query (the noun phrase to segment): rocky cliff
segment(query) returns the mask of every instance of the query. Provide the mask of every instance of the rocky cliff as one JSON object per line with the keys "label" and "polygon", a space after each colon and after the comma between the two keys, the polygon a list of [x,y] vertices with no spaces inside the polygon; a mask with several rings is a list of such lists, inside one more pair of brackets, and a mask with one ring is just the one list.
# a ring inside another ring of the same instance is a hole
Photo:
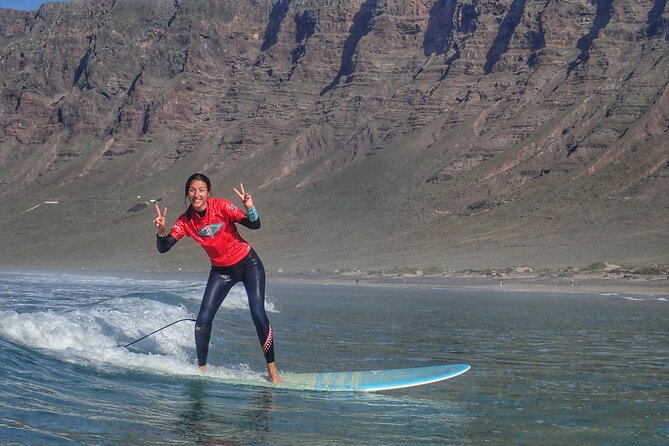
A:
{"label": "rocky cliff", "polygon": [[76,1],[44,5],[36,12],[0,11],[0,190],[3,263],[77,265],[156,269],[205,263],[197,248],[177,246],[181,253],[159,257],[153,249],[151,204],[160,199],[174,219],[183,208],[183,180],[194,171],[204,171],[214,179],[215,194],[234,198],[231,188],[241,181],[255,193],[264,229],[247,235],[272,268],[309,269],[414,267],[434,270],[528,265],[542,267],[580,266],[599,261],[669,264],[669,10],[665,0],[246,0],[116,0]]}

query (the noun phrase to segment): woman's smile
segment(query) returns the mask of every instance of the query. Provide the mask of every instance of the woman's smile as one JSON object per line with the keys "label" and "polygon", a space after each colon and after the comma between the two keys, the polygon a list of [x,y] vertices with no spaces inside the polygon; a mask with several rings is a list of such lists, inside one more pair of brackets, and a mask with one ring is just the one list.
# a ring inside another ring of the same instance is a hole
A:
{"label": "woman's smile", "polygon": [[191,183],[188,192],[188,198],[193,208],[196,212],[200,212],[206,209],[208,199],[210,195],[210,192],[205,182],[200,180],[196,180]]}

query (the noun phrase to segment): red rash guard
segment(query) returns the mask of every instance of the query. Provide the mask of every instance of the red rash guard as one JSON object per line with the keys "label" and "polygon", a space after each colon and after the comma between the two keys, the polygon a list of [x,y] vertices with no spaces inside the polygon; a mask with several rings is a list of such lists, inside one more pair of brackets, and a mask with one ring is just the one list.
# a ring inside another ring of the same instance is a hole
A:
{"label": "red rash guard", "polygon": [[226,199],[220,198],[208,198],[204,218],[196,212],[189,209],[177,219],[169,234],[177,241],[184,236],[188,236],[203,247],[210,259],[213,267],[224,267],[234,265],[243,259],[249,252],[251,248],[250,244],[241,237],[235,225],[246,217],[246,213]]}

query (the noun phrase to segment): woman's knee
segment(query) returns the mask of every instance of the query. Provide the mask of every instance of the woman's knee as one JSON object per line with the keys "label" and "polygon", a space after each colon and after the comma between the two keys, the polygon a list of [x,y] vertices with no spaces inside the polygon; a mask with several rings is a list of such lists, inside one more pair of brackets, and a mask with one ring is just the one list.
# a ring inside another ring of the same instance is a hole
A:
{"label": "woman's knee", "polygon": [[251,308],[251,314],[253,321],[257,328],[266,328],[269,324],[269,320],[263,307],[258,308]]}
{"label": "woman's knee", "polygon": [[208,310],[203,310],[201,309],[196,319],[196,326],[205,327],[207,326],[211,326],[215,315],[216,314]]}

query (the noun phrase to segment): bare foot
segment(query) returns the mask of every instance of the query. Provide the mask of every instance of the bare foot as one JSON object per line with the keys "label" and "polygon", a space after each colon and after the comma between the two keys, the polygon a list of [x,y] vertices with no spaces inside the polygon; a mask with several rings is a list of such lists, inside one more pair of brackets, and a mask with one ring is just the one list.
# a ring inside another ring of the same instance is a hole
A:
{"label": "bare foot", "polygon": [[199,370],[201,374],[205,374],[207,371],[207,365],[201,365],[203,366],[199,366]]}
{"label": "bare foot", "polygon": [[279,375],[278,371],[274,362],[267,364],[267,373],[268,371],[270,381],[277,384],[282,382],[283,381],[281,377]]}

